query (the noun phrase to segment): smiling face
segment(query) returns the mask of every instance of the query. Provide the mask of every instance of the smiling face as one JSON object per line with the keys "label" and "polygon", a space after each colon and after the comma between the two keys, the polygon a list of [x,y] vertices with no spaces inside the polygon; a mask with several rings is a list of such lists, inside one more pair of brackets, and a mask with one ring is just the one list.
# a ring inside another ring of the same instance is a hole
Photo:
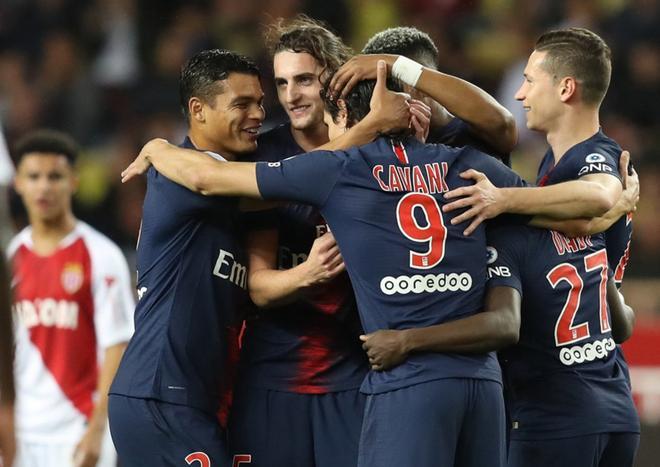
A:
{"label": "smiling face", "polygon": [[77,187],[77,179],[69,162],[64,155],[53,153],[38,153],[34,152],[23,155],[17,168],[15,183],[16,190],[22,199],[32,223],[53,221],[71,213],[71,205],[72,197]]}
{"label": "smiling face", "polygon": [[562,113],[562,102],[560,95],[559,83],[543,67],[543,62],[546,58],[547,52],[534,51],[530,56],[524,71],[524,81],[514,97],[523,103],[522,104],[527,113],[527,127],[532,130],[547,132],[551,130]]}
{"label": "smiling face", "polygon": [[291,125],[294,129],[303,131],[316,129],[323,124],[323,114],[324,104],[320,94],[322,87],[319,78],[322,68],[311,54],[305,52],[297,53],[290,51],[281,51],[274,55],[274,70],[275,82],[279,101],[289,117]]}
{"label": "smiling face", "polygon": [[208,149],[217,150],[222,154],[237,155],[256,151],[258,131],[265,117],[263,106],[263,91],[258,77],[253,75],[238,73],[231,73],[226,80],[219,82],[220,93],[215,95],[212,102],[200,102],[199,112],[192,116],[194,120],[200,119],[199,129],[203,131],[205,139],[210,142]]}

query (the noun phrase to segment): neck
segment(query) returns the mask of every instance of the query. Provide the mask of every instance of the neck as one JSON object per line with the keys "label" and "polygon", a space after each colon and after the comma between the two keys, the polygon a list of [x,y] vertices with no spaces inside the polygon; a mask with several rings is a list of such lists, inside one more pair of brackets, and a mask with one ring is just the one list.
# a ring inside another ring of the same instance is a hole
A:
{"label": "neck", "polygon": [[292,127],[291,130],[293,137],[297,144],[306,152],[308,152],[316,148],[325,144],[329,141],[327,127],[325,124],[321,124],[314,127],[303,130],[298,130]]}
{"label": "neck", "polygon": [[226,150],[214,141],[209,138],[197,127],[191,126],[189,129],[188,136],[195,147],[200,150],[212,151],[221,155],[228,160],[234,160],[237,158],[235,154]]}
{"label": "neck", "polygon": [[76,219],[70,210],[58,217],[53,219],[36,219],[30,216],[30,225],[32,228],[32,240],[34,244],[35,250],[41,254],[49,254],[56,248],[60,241],[75,229]]}
{"label": "neck", "polygon": [[555,162],[556,164],[570,148],[583,141],[589,138],[598,132],[600,126],[598,113],[597,109],[581,109],[570,113],[560,120],[555,128],[547,133],[547,140],[553,151]]}

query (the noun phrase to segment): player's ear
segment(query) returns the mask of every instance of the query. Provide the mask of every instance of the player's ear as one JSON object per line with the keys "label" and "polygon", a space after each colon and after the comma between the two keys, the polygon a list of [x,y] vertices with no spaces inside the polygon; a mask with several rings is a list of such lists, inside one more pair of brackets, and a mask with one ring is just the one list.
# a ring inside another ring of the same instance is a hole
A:
{"label": "player's ear", "polygon": [[202,101],[197,97],[191,97],[188,102],[188,108],[191,120],[194,120],[200,123],[204,123],[205,119],[204,106]]}
{"label": "player's ear", "polygon": [[337,125],[345,130],[347,129],[348,114],[345,99],[338,99],[337,104],[339,111],[336,120]]}
{"label": "player's ear", "polygon": [[565,77],[560,80],[559,86],[559,97],[562,102],[566,102],[574,96],[576,95],[577,87],[577,83],[574,77]]}

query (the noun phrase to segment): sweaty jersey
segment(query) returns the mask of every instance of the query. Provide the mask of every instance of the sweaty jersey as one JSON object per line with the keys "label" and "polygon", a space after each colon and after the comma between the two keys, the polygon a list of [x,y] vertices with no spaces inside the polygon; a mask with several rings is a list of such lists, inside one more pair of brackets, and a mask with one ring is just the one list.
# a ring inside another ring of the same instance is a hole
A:
{"label": "sweaty jersey", "polygon": [[624,371],[616,357],[616,345],[612,337],[606,287],[609,275],[605,242],[602,234],[571,239],[551,230],[499,225],[488,230],[489,256],[488,287],[506,286],[514,288],[522,294],[520,339],[517,345],[501,351],[500,360],[505,376],[509,414],[512,424],[511,439],[550,439],[608,432],[639,432],[639,424]]}
{"label": "sweaty jersey", "polygon": [[[343,273],[330,283],[320,286],[312,293],[289,304],[264,310],[259,310],[247,321],[242,343],[240,377],[241,383],[249,386],[281,391],[318,394],[359,388],[368,369],[366,355],[359,340],[359,319],[353,291],[347,274]],[[290,269],[305,261],[315,239],[329,230],[317,207],[299,203],[287,203],[276,209],[276,215],[270,217],[266,223],[260,222],[264,215],[258,213],[258,228],[278,229],[278,269]],[[287,122],[260,136],[258,150],[253,157],[257,161],[278,161],[286,157],[304,152],[295,141]]]}
{"label": "sweaty jersey", "polygon": [[[451,226],[450,222],[455,213],[442,214],[443,192],[469,183],[458,176],[470,167],[482,171],[498,186],[522,186],[522,180],[501,163],[471,148],[454,149],[439,145],[425,145],[410,137],[401,142],[382,137],[370,144],[343,151],[319,151],[277,162],[257,164],[257,181],[262,196],[267,199],[288,199],[316,205],[329,224],[340,247],[356,296],[363,328],[368,333],[380,329],[400,329],[429,326],[473,314],[482,308],[486,271],[485,236],[483,227],[467,238],[462,233],[466,225]],[[440,378],[465,377],[500,381],[500,372],[494,354],[471,355],[420,353],[413,355],[403,364],[387,372],[369,372],[361,389],[367,393],[378,393]]]}
{"label": "sweaty jersey", "polygon": [[[596,134],[584,141],[573,146],[566,152],[555,166],[553,150],[549,148],[540,164],[537,179],[537,186],[544,186],[578,179],[582,176],[599,173],[611,174],[619,178],[619,163],[621,148],[616,142],[599,130]],[[619,287],[621,283],[629,257],[629,251],[632,232],[632,215],[629,214],[621,218],[605,232],[609,265],[614,274],[614,279]]]}
{"label": "sweaty jersey", "polygon": [[12,264],[13,286],[13,310],[16,326],[16,419],[17,433],[21,440],[31,442],[77,442],[84,431],[94,406],[100,365],[106,348],[129,340],[132,332],[133,299],[128,268],[120,249],[107,238],[83,222],[78,221],[73,231],[64,238],[53,253],[43,256],[33,250],[32,231],[30,227],[24,229],[9,243],[8,254]]}
{"label": "sweaty jersey", "polygon": [[[147,176],[147,190],[143,207],[143,216],[137,252],[138,281],[137,288],[139,301],[135,313],[135,334],[128,346],[110,391],[114,394],[153,399],[197,408],[210,412],[217,412],[222,397],[231,384],[230,378],[238,351],[238,318],[236,310],[241,300],[245,300],[246,276],[246,263],[237,239],[239,224],[236,198],[204,197],[176,184],[150,167]],[[185,147],[192,148],[190,141],[186,140]]]}

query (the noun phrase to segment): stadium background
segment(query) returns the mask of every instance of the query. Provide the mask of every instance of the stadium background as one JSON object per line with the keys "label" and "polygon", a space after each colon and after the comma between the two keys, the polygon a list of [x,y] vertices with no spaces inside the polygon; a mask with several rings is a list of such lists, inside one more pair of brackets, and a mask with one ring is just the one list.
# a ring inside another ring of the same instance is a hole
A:
{"label": "stadium background", "polygon": [[[660,85],[660,3],[656,0],[407,0],[206,0],[1,0],[0,5],[0,119],[5,139],[0,138],[0,184],[8,185],[11,171],[6,165],[6,151],[24,132],[39,127],[52,127],[71,133],[84,147],[79,164],[81,184],[76,201],[76,214],[117,241],[132,262],[145,185],[142,180],[120,187],[119,173],[135,156],[144,142],[156,136],[179,142],[186,132],[178,107],[178,75],[181,64],[195,51],[211,47],[230,48],[255,58],[262,67],[268,127],[282,120],[284,116],[277,103],[271,73],[272,65],[260,36],[264,26],[277,17],[290,17],[300,12],[325,21],[358,52],[372,34],[389,26],[413,25],[429,33],[439,47],[441,70],[463,77],[486,89],[515,114],[521,136],[513,157],[514,168],[531,181],[547,145],[544,139],[526,130],[522,106],[512,98],[522,79],[522,70],[535,38],[545,29],[561,26],[584,26],[599,32],[613,49],[613,78],[601,114],[604,131],[630,151],[641,180],[642,196],[635,218],[632,250],[623,290],[628,302],[637,310],[635,335],[625,347],[631,366],[636,401],[644,424],[638,467],[659,466],[660,440],[660,238]],[[4,241],[21,222],[20,215],[14,225],[1,224],[0,233]],[[14,199],[14,210],[21,211]]]}

